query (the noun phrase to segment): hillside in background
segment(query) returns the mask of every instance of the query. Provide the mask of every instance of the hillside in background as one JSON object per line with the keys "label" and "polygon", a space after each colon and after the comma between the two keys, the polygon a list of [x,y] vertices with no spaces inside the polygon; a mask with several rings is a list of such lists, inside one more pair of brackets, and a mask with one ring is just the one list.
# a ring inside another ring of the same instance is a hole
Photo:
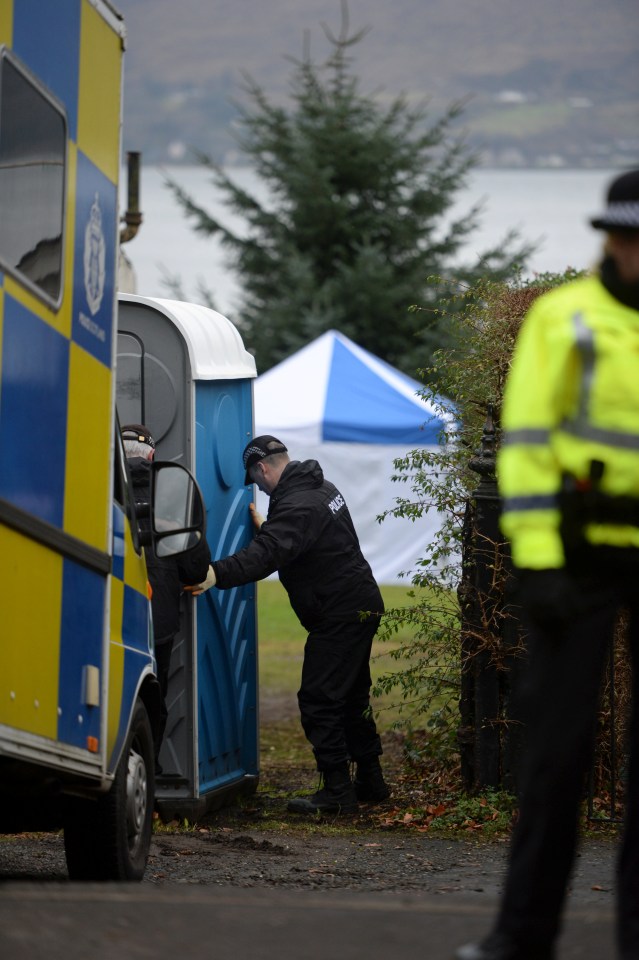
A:
{"label": "hillside in background", "polygon": [[[429,100],[433,119],[454,99],[468,98],[461,124],[486,166],[541,166],[602,167],[636,165],[639,155],[639,17],[635,0],[474,0],[348,0],[351,29],[371,28],[367,36],[355,47],[353,69],[361,81],[361,90],[385,102],[404,92],[411,101]],[[314,61],[321,62],[329,50],[321,24],[338,34],[341,20],[340,0],[137,0],[113,0],[126,22],[124,149],[141,149],[146,163],[189,161],[191,146],[229,164],[237,160],[232,132],[236,111],[231,99],[241,100],[242,71],[248,71],[273,101],[286,101],[293,58],[302,58],[307,43]]]}

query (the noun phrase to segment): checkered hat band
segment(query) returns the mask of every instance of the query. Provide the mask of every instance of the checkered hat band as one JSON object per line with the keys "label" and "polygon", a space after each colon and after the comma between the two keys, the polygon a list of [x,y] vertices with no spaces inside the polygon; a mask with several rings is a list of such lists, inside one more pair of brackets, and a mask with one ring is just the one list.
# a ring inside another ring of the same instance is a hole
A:
{"label": "checkered hat band", "polygon": [[243,460],[245,467],[250,457],[254,454],[257,454],[261,459],[268,455],[268,452],[265,452],[261,447],[255,446],[249,446],[245,451]]}
{"label": "checkered hat band", "polygon": [[121,427],[121,432],[123,440],[134,441],[145,444],[154,449],[156,445],[155,442],[147,430],[141,425],[129,425]]}
{"label": "checkered hat band", "polygon": [[600,219],[608,223],[613,223],[621,227],[625,226],[633,228],[639,228],[639,202],[611,202]]}

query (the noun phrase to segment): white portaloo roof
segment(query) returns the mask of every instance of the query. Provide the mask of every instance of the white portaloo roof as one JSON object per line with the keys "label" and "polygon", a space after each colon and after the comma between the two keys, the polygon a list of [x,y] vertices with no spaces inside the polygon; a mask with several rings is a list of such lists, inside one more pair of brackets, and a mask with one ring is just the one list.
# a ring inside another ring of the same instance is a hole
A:
{"label": "white portaloo roof", "polygon": [[205,306],[176,300],[129,295],[120,295],[121,301],[145,304],[167,316],[180,331],[187,345],[193,378],[197,380],[209,380],[255,378],[257,374],[255,359],[245,348],[239,332],[232,322],[221,314]]}

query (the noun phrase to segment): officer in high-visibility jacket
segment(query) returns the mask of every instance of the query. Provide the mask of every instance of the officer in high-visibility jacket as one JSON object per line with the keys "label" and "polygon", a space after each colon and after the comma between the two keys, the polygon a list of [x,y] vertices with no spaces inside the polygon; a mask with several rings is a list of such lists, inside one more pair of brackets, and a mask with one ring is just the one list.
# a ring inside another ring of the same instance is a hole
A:
{"label": "officer in high-visibility jacket", "polygon": [[522,774],[520,816],[513,836],[506,884],[494,929],[484,941],[459,948],[456,960],[553,960],[562,907],[576,848],[579,807],[592,757],[599,689],[619,610],[625,607],[630,613],[629,641],[634,672],[626,819],[618,870],[617,945],[621,960],[639,959],[639,169],[616,178],[609,187],[606,211],[590,223],[606,233],[604,256],[598,272],[540,296],[525,319],[516,346],[505,393],[502,414],[503,441],[498,460],[498,478],[503,505],[502,527],[511,542],[529,644],[527,744]]}

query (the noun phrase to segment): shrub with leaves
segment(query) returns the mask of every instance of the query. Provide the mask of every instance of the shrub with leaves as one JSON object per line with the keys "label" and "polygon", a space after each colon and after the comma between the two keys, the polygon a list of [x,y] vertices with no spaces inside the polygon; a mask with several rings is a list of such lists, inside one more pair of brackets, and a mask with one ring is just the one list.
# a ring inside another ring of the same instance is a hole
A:
{"label": "shrub with leaves", "polygon": [[[426,729],[428,736],[419,738],[409,733],[408,743],[419,744],[420,755],[439,763],[453,759],[456,752],[461,674],[460,640],[461,624],[459,589],[462,575],[462,534],[466,512],[479,478],[471,467],[481,445],[487,411],[493,411],[498,438],[499,411],[515,340],[522,321],[534,299],[551,288],[579,275],[570,269],[564,275],[550,274],[507,282],[486,279],[450,290],[438,310],[438,323],[448,325],[448,345],[434,354],[431,366],[419,372],[426,385],[421,394],[435,404],[448,423],[438,449],[419,449],[396,461],[394,480],[407,489],[388,513],[416,523],[429,510],[437,510],[442,521],[435,541],[424,545],[424,555],[410,575],[409,605],[386,612],[381,632],[382,639],[392,639],[406,624],[412,628],[412,640],[392,650],[398,667],[379,678],[375,692],[396,692],[401,710],[399,723],[410,731]],[[499,632],[488,619],[482,626],[486,644],[493,644],[492,657],[499,657]],[[494,587],[497,594],[504,589],[505,573]],[[500,615],[492,596],[491,610]],[[432,278],[432,282],[441,285],[441,278]]]}

